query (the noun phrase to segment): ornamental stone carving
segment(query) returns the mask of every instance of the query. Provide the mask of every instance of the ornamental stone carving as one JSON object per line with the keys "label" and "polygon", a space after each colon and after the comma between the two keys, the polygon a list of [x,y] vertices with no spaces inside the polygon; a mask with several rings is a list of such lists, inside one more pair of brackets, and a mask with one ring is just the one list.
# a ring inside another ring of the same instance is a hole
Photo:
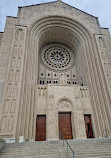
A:
{"label": "ornamental stone carving", "polygon": [[56,122],[55,111],[52,111],[52,109],[49,109],[47,112],[47,122],[48,128],[47,126],[48,130],[48,134],[47,132],[48,138],[49,139],[54,139],[56,136]]}
{"label": "ornamental stone carving", "polygon": [[109,74],[107,74],[107,79],[109,85],[111,83],[111,79]]}
{"label": "ornamental stone carving", "polygon": [[1,123],[2,123],[1,126],[1,132],[5,132],[6,130],[7,120],[7,116],[2,116]]}
{"label": "ornamental stone carving", "polygon": [[62,110],[64,111],[65,110],[71,111],[72,109],[72,103],[67,99],[63,99],[61,100],[60,100],[57,107],[59,111]]}
{"label": "ornamental stone carving", "polygon": [[10,113],[14,113],[15,112],[16,104],[16,100],[14,98],[11,102],[11,104]]}
{"label": "ornamental stone carving", "polygon": [[16,41],[18,42],[22,42],[23,40],[23,31],[20,27],[18,30],[17,28],[16,35]]}
{"label": "ornamental stone carving", "polygon": [[19,84],[15,83],[13,89],[13,97],[16,97],[18,94],[18,85]]}
{"label": "ornamental stone carving", "polygon": [[17,63],[16,67],[19,68],[21,67],[21,58],[19,56],[17,59]]}
{"label": "ornamental stone carving", "polygon": [[85,128],[84,117],[82,112],[80,113],[79,111],[78,116],[78,134],[80,138],[85,138],[86,136]]}
{"label": "ornamental stone carving", "polygon": [[14,56],[18,55],[18,47],[19,46],[15,45],[13,51],[13,55],[16,55]]}
{"label": "ornamental stone carving", "polygon": [[13,69],[9,71],[9,81],[13,81],[14,77],[14,70]]}
{"label": "ornamental stone carving", "polygon": [[23,49],[21,45],[20,45],[18,49],[18,56],[21,56],[22,54],[22,49]]}
{"label": "ornamental stone carving", "polygon": [[99,39],[100,47],[105,48],[105,42],[103,38],[101,37],[99,37]]}
{"label": "ornamental stone carving", "polygon": [[13,69],[16,65],[16,58],[14,57],[12,59],[11,66]]}
{"label": "ornamental stone carving", "polygon": [[73,65],[74,61],[73,63],[74,60],[72,52],[68,49],[65,45],[56,43],[57,44],[49,44],[42,49],[41,51],[41,55],[40,57],[43,64],[49,68],[52,68],[54,70],[62,70],[62,71],[69,68]]}
{"label": "ornamental stone carving", "polygon": [[16,82],[19,81],[20,77],[20,71],[18,70],[16,70],[15,75],[15,80]]}
{"label": "ornamental stone carving", "polygon": [[4,113],[8,113],[8,111],[10,104],[10,100],[8,99],[7,98],[4,102],[3,114]]}
{"label": "ornamental stone carving", "polygon": [[50,96],[54,96],[54,87],[50,86],[48,86],[48,95]]}
{"label": "ornamental stone carving", "polygon": [[9,118],[8,123],[8,132],[12,132],[14,123],[14,116],[12,114]]}
{"label": "ornamental stone carving", "polygon": [[49,96],[49,108],[52,108],[54,105],[54,97],[53,96]]}
{"label": "ornamental stone carving", "polygon": [[12,84],[10,82],[7,87],[6,95],[7,97],[11,97],[12,89]]}
{"label": "ornamental stone carving", "polygon": [[63,72],[61,75],[60,73],[59,80],[60,84],[67,84],[67,78]]}
{"label": "ornamental stone carving", "polygon": [[75,96],[76,98],[80,98],[81,96],[81,94],[80,87],[74,87],[75,92]]}

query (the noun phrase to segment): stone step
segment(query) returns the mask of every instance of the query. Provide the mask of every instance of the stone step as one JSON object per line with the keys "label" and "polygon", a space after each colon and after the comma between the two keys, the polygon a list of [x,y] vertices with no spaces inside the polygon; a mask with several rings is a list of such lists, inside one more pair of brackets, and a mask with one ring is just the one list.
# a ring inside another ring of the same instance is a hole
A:
{"label": "stone step", "polygon": [[[63,147],[63,141],[59,141],[61,140],[57,141],[35,142],[29,142],[10,144],[6,144],[4,150],[3,149],[0,155],[0,158],[67,158],[67,147],[66,142],[64,142],[65,144]],[[111,139],[92,139],[88,140],[67,140],[73,150],[74,150],[75,156],[74,158],[111,158]],[[69,151],[69,158],[72,158],[72,154],[70,150]]]}

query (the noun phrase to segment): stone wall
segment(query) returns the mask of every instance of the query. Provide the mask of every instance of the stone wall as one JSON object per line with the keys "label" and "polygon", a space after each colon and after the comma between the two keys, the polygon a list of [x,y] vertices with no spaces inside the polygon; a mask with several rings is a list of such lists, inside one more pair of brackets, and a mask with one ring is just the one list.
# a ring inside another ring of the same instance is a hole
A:
{"label": "stone wall", "polygon": [[0,32],[0,46],[1,44],[2,38],[3,34],[4,33]]}
{"label": "stone wall", "polygon": [[[110,66],[111,62],[110,49],[111,51],[110,43],[111,39],[107,30],[100,28],[97,18],[85,13],[62,2],[55,2],[44,4],[27,7],[23,7],[19,8],[18,17],[14,18],[8,17],[7,20],[5,30],[2,39],[2,43],[0,49],[0,99],[2,103],[0,117],[0,137],[13,137],[18,139],[20,135],[25,136],[25,139],[35,139],[36,114],[47,114],[49,117],[48,123],[49,132],[52,127],[50,116],[51,118],[52,116],[53,124],[57,124],[57,117],[59,109],[61,105],[61,101],[66,102],[72,110],[74,119],[76,137],[81,138],[85,137],[85,134],[83,114],[87,113],[92,114],[95,137],[104,137],[105,135],[104,131],[106,130],[110,131],[111,125],[111,71]],[[40,48],[48,42],[59,42],[66,44],[72,48],[72,52],[76,48],[76,53],[80,54],[79,58],[83,60],[83,65],[81,64],[83,74],[86,79],[86,87],[81,88],[80,92],[80,86],[75,87],[71,85],[69,86],[64,86],[60,85],[44,87],[37,87],[37,82],[39,71],[39,58]],[[64,31],[55,38],[48,38],[53,35],[53,30],[57,31],[57,28],[64,28]],[[49,135],[47,135],[47,139],[56,138],[58,137],[58,130],[56,125],[56,129]],[[88,89],[90,98],[86,99],[88,94],[86,89]],[[83,135],[80,131],[84,130]]]}

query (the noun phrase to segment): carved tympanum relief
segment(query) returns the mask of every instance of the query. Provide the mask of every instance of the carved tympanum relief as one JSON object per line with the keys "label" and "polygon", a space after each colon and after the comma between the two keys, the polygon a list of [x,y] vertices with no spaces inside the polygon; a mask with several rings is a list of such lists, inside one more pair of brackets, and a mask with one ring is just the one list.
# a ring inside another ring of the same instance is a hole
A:
{"label": "carved tympanum relief", "polygon": [[71,101],[70,101],[67,99],[62,99],[58,102],[60,103],[56,103],[58,104],[56,108],[58,109],[56,110],[62,111],[60,110],[65,111],[72,111],[72,105]]}

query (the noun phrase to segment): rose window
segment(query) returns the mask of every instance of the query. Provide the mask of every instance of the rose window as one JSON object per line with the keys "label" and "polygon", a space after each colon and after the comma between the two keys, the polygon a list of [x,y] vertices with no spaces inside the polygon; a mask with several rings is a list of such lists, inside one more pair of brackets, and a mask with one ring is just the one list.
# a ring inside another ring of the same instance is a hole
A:
{"label": "rose window", "polygon": [[67,69],[73,65],[73,56],[70,50],[65,46],[61,44],[50,44],[46,46],[42,49],[41,54],[41,60],[45,66],[46,66],[53,69],[58,70],[62,70]]}

